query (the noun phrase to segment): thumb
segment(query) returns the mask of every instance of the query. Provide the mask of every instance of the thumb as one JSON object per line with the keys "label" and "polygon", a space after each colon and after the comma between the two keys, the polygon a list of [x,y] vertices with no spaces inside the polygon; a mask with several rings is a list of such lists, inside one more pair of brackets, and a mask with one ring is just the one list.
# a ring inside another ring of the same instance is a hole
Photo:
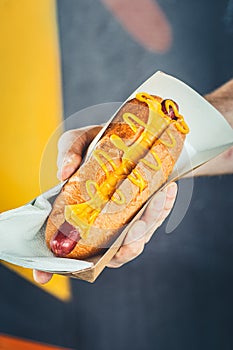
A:
{"label": "thumb", "polygon": [[82,160],[82,156],[81,152],[76,154],[77,153],[72,153],[72,151],[71,151],[67,153],[64,159],[61,167],[58,171],[57,176],[61,181],[65,180],[71,176],[80,165]]}
{"label": "thumb", "polygon": [[58,157],[57,161],[58,171],[57,176],[60,180],[64,180],[73,174],[76,169],[81,165],[82,157],[88,146],[92,140],[101,129],[101,126],[91,126],[87,127],[69,131],[64,133],[61,137],[58,143]]}

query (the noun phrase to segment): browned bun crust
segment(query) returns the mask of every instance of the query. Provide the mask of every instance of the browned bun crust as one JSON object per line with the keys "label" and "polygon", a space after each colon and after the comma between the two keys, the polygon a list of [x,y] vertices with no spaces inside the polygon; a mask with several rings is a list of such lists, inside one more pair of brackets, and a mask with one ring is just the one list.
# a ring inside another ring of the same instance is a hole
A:
{"label": "browned bun crust", "polygon": [[[127,178],[120,184],[119,188],[125,195],[126,200],[124,205],[120,206],[112,201],[108,202],[98,216],[94,223],[93,227],[88,235],[87,239],[81,239],[70,253],[64,256],[68,258],[84,259],[101,252],[103,248],[106,248],[115,237],[120,228],[127,223],[154,192],[160,188],[163,183],[165,183],[173,168],[179,156],[183,146],[185,135],[178,131],[174,124],[170,124],[167,129],[172,135],[175,141],[174,147],[167,147],[166,143],[172,142],[168,133],[164,132],[158,140],[153,145],[151,149],[156,152],[161,160],[161,168],[157,171],[153,171],[144,162],[139,162],[135,168],[142,176],[146,181],[147,185],[142,191]],[[55,233],[65,220],[64,213],[64,209],[66,205],[76,204],[88,201],[90,199],[85,186],[87,180],[93,180],[100,184],[104,181],[106,175],[94,157],[92,155],[71,177],[64,187],[54,202],[52,211],[48,219],[45,236],[47,245],[50,249],[50,242]],[[109,137],[113,134],[120,136],[125,143],[131,144],[135,138],[135,134],[128,124],[124,123],[122,117],[125,112],[133,113],[146,123],[148,119],[149,111],[147,104],[136,99],[132,99],[123,106],[107,129],[96,147],[107,152],[117,165],[120,161],[122,155],[120,150],[112,144]],[[144,158],[149,162],[156,165],[156,161],[149,151]],[[158,101],[163,101],[160,97],[155,96]]]}

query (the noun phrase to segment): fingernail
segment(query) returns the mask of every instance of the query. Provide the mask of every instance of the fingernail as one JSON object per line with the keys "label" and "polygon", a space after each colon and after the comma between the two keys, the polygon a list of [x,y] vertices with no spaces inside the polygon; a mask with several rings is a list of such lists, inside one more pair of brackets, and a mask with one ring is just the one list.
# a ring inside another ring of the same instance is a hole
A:
{"label": "fingernail", "polygon": [[174,183],[170,184],[167,188],[167,194],[168,196],[173,198],[174,197],[176,196],[177,191],[177,187],[176,183]]}
{"label": "fingernail", "polygon": [[164,191],[162,191],[157,194],[156,195],[151,204],[152,208],[153,208],[158,211],[162,210],[164,206],[166,197],[166,191],[162,190]]}

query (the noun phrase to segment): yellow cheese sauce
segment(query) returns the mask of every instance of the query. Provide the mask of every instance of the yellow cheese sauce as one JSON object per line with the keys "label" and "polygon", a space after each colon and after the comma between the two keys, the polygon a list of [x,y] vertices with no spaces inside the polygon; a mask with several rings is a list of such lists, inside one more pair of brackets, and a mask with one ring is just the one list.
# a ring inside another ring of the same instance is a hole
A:
{"label": "yellow cheese sauce", "polygon": [[139,188],[139,192],[141,192],[146,188],[147,184],[147,183],[144,179],[140,173],[137,169],[133,169],[133,171],[128,175],[128,179]]}
{"label": "yellow cheese sauce", "polygon": [[[178,130],[185,134],[189,131],[188,127],[183,118],[179,113],[176,104],[170,100],[165,100],[165,108],[167,112],[172,108],[177,119],[173,120],[162,111],[161,103],[152,96],[144,92],[136,94],[136,99],[147,104],[149,109],[149,114],[147,124],[138,117],[132,113],[127,112],[123,114],[123,121],[128,124],[132,131],[136,134],[139,127],[143,129],[140,135],[134,143],[129,146],[116,134],[111,134],[110,139],[111,143],[117,148],[123,152],[120,166],[116,166],[112,158],[104,151],[98,149],[93,151],[93,156],[105,173],[105,179],[100,186],[96,181],[90,180],[86,180],[86,189],[90,199],[86,202],[73,205],[67,205],[65,208],[65,219],[72,225],[79,228],[80,234],[83,239],[86,238],[91,227],[101,211],[110,199],[119,205],[125,204],[125,197],[121,190],[117,189],[122,181],[127,178],[142,191],[146,188],[147,183],[140,173],[135,167],[140,161],[154,171],[158,171],[161,167],[161,161],[157,153],[150,149],[155,141],[159,139],[163,132],[166,132],[171,142],[160,140],[161,143],[170,148],[175,147],[176,141],[172,133],[166,130],[172,122]],[[144,158],[149,150],[154,159],[155,165]],[[107,165],[112,168],[109,172]]]}

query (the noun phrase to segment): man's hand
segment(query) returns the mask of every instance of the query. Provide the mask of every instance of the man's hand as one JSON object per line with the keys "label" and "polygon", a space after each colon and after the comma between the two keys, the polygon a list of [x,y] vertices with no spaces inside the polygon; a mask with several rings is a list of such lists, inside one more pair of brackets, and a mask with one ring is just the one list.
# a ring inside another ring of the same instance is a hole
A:
{"label": "man's hand", "polygon": [[[140,219],[134,223],[124,240],[123,244],[108,265],[108,267],[119,267],[141,254],[145,245],[151,238],[154,232],[164,221],[170,212],[175,201],[177,190],[177,186],[175,183],[171,183],[161,191],[155,194],[147,208]],[[92,140],[101,129],[101,126],[92,126],[90,127],[68,131],[63,134],[58,143],[58,177],[60,180],[64,180],[71,176],[77,169],[80,165],[83,156],[88,146]],[[34,270],[34,279],[39,283],[43,284],[48,282],[52,278],[52,274],[45,272]]]}

